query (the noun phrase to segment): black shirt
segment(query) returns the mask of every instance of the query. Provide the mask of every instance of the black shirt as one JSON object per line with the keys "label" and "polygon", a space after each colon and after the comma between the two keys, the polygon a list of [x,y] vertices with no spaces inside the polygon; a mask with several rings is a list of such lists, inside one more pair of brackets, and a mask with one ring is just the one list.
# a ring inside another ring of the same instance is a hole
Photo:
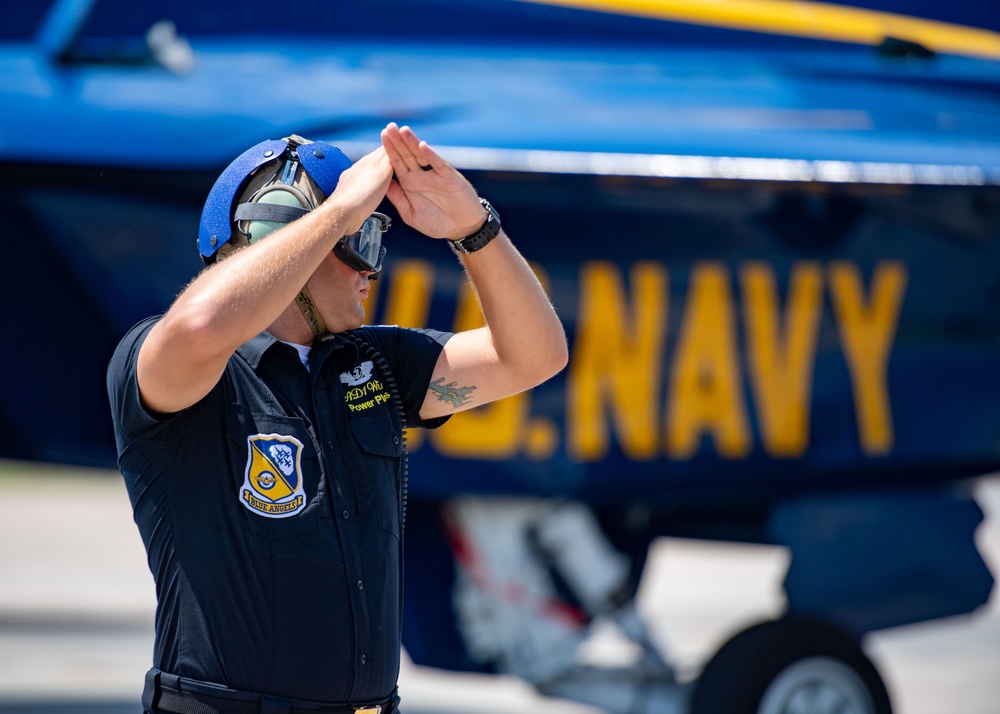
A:
{"label": "black shirt", "polygon": [[402,432],[400,415],[391,385],[394,378],[407,426],[437,426],[445,420],[424,424],[417,414],[447,333],[391,327],[368,327],[319,339],[310,354],[308,372],[294,349],[263,333],[239,347],[214,390],[192,407],[164,418],[151,415],[140,403],[135,375],[137,354],[156,317],[135,326],[121,342],[109,366],[108,386],[122,472],[157,589],[154,665],[163,671],[236,689],[293,698],[336,703],[368,702],[390,697],[398,677],[401,640]]}

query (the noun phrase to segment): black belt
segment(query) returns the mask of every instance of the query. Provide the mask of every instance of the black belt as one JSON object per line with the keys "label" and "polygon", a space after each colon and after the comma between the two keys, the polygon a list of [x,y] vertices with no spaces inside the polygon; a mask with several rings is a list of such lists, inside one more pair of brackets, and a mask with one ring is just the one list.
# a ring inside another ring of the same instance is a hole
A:
{"label": "black belt", "polygon": [[399,701],[397,694],[381,702],[356,706],[295,700],[256,693],[234,690],[165,673],[153,667],[147,672],[142,700],[143,710],[146,714],[310,714],[316,712],[324,712],[328,714],[394,714]]}

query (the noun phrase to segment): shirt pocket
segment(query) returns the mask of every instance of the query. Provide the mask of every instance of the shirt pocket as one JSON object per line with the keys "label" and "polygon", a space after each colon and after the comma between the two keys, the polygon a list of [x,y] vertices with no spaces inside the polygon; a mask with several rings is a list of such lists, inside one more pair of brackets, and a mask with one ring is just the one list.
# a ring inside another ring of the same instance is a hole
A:
{"label": "shirt pocket", "polygon": [[391,415],[387,412],[368,417],[349,420],[350,430],[361,451],[366,479],[362,479],[358,486],[361,490],[362,500],[372,500],[378,526],[399,538],[401,531],[402,509],[402,497],[400,477],[400,459],[403,453],[402,440],[394,425]]}
{"label": "shirt pocket", "polygon": [[234,496],[240,503],[246,525],[251,532],[260,537],[273,540],[295,537],[317,530],[323,517],[328,515],[318,454],[314,441],[302,419],[282,415],[254,414],[243,405],[233,404],[230,411],[227,431],[233,467],[233,481],[237,489]]}

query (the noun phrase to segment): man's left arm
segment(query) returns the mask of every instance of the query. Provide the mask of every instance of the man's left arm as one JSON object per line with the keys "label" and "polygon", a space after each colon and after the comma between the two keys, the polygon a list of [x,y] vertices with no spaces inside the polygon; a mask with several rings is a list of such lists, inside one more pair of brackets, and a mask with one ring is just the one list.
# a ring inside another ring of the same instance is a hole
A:
{"label": "man's left arm", "polygon": [[567,347],[563,327],[533,272],[502,230],[500,235],[480,251],[460,257],[477,293],[487,327],[457,333],[447,342],[435,366],[433,379],[421,410],[421,417],[441,416],[488,403],[533,387],[550,378],[567,364]]}
{"label": "man's left arm", "polygon": [[[487,326],[455,334],[446,344],[437,361],[427,395],[419,412],[422,419],[443,416],[501,399],[536,386],[564,368],[569,358],[564,329],[538,279],[502,229],[495,238],[473,253],[462,253],[460,258],[478,296]],[[391,124],[383,131],[382,139],[396,176],[387,194],[405,222],[429,237],[458,241],[478,231],[489,216],[469,181],[408,129]]]}

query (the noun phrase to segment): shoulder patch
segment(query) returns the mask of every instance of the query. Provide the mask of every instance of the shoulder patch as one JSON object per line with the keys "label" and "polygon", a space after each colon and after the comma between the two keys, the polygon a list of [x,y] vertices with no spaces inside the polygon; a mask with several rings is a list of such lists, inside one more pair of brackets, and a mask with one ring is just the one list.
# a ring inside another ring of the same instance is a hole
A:
{"label": "shoulder patch", "polygon": [[258,434],[248,436],[248,456],[244,483],[240,491],[240,499],[244,506],[253,512],[271,518],[284,518],[301,511],[305,505],[305,497],[301,467],[302,443],[294,437],[277,434]]}

